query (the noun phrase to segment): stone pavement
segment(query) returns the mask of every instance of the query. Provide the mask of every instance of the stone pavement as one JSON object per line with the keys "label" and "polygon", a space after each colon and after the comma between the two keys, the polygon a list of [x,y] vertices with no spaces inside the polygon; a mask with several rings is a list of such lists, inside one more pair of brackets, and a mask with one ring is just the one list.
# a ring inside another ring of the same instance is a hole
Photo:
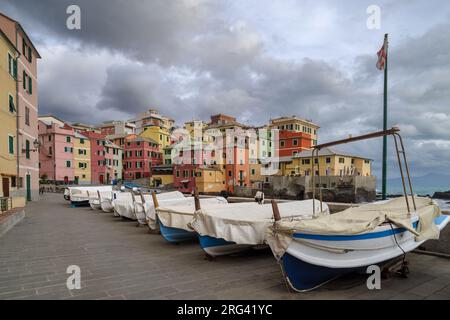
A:
{"label": "stone pavement", "polygon": [[[382,281],[382,290],[369,291],[365,284],[366,278],[361,275],[352,275],[335,281],[315,291],[301,294],[288,292],[279,267],[269,250],[253,251],[236,256],[223,257],[211,262],[204,259],[204,255],[197,242],[175,245],[165,242],[159,235],[150,235],[146,226],[137,228],[135,222],[126,221],[105,213],[97,213],[87,208],[71,209],[60,194],[45,194],[41,201],[31,203],[27,209],[27,217],[0,239],[0,299],[450,299],[450,260],[429,256],[413,254],[408,255],[411,273],[409,279],[393,278]],[[82,289],[69,291],[66,286],[67,275],[66,270],[69,265],[77,265],[81,267]]]}

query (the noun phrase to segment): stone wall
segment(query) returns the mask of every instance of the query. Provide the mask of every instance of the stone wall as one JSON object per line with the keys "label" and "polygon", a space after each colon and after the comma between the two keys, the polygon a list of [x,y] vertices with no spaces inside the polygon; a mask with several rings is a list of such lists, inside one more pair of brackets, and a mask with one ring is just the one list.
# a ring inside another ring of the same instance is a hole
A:
{"label": "stone wall", "polygon": [[[322,185],[322,194],[323,200],[329,202],[352,203],[371,202],[375,200],[376,194],[376,178],[363,176],[346,176],[342,177],[330,176],[324,176],[322,177],[315,177],[315,182],[316,188]],[[264,185],[263,191],[266,196],[275,198],[297,200],[312,199],[313,195],[313,179],[309,176],[298,177],[280,176],[274,176],[270,178],[270,183]],[[233,195],[241,197],[251,197],[255,195],[256,191],[246,187],[236,187]],[[318,188],[316,191],[318,196]]]}

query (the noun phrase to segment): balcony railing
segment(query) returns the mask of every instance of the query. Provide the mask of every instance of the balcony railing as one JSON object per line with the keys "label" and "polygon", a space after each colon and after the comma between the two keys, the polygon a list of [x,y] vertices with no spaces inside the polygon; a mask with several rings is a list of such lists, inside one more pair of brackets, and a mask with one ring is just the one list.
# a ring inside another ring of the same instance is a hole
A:
{"label": "balcony railing", "polygon": [[2,213],[10,210],[11,208],[12,210],[12,198],[10,197],[1,197],[0,200],[0,213]]}

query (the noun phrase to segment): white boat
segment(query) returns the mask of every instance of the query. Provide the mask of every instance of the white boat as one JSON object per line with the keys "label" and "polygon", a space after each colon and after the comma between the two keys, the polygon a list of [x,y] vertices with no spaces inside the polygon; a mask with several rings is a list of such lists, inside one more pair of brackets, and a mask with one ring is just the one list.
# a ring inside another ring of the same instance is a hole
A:
{"label": "white boat", "polygon": [[[197,238],[197,233],[189,226],[194,216],[195,209],[196,207],[195,200],[192,196],[187,203],[179,203],[172,204],[161,202],[163,204],[158,203],[156,210],[156,217],[162,237],[169,242],[176,243],[191,240]],[[212,208],[220,206],[227,206],[229,205],[226,199],[222,197],[210,197],[212,198],[197,199],[202,209]]]}
{"label": "white boat", "polygon": [[449,223],[450,217],[441,215],[439,207],[428,198],[415,197],[416,210],[409,213],[404,198],[398,198],[379,204],[370,204],[348,209],[342,212],[312,220],[294,221],[296,222],[279,221],[269,229],[267,240],[275,256],[281,262],[287,282],[295,291],[307,291],[315,288],[343,274],[359,270],[365,270],[366,266],[381,264],[398,257],[417,248],[428,239],[437,239],[440,231]]}
{"label": "white boat", "polygon": [[[270,246],[274,255],[281,264],[286,281],[295,291],[310,291],[344,274],[355,271],[365,271],[368,266],[376,265],[381,266],[403,256],[401,271],[406,273],[407,267],[405,261],[406,253],[413,250],[429,239],[438,239],[440,232],[450,221],[450,216],[442,215],[439,206],[429,198],[415,196],[413,190],[403,141],[398,128],[390,129],[318,145],[312,151],[311,171],[314,172],[319,166],[319,150],[336,145],[382,137],[393,136],[403,190],[403,197],[377,203],[367,204],[351,208],[335,214],[311,220],[287,221],[280,219],[277,207],[274,202],[274,215],[276,223],[268,229],[266,240]],[[316,184],[319,189],[319,199],[322,199],[322,186],[319,175],[317,185],[315,180],[316,176],[312,174],[313,200],[316,196]]]}
{"label": "white boat", "polygon": [[[190,223],[190,227],[198,233],[201,247],[207,254],[214,257],[216,256],[232,254],[254,247],[261,248],[265,243],[265,236],[267,228],[274,223],[273,213],[271,204],[259,204],[255,202],[249,202],[247,203],[231,203],[226,206],[219,206],[203,208],[195,212],[193,219]],[[291,201],[278,204],[282,213],[281,218],[289,221],[296,220],[313,218],[313,200],[305,200],[303,201]],[[320,208],[320,204],[316,201],[316,216],[329,215],[329,210],[327,205],[323,204],[321,212]]]}
{"label": "white boat", "polygon": [[[145,212],[144,211],[142,199],[144,199],[144,202],[152,202],[152,196],[148,194],[142,195],[136,195],[131,192],[127,192],[119,198],[112,201],[113,206],[116,213],[122,217],[133,220],[137,220],[140,224],[146,224]],[[162,200],[165,199],[181,199],[185,197],[180,191],[175,191],[173,192],[169,192],[158,194],[157,198]]]}
{"label": "white boat", "polygon": [[65,198],[71,200],[71,206],[74,207],[85,206],[89,206],[89,198],[88,191],[93,193],[98,191],[102,192],[107,191],[112,192],[112,186],[84,186],[70,187],[66,188],[64,195]]}

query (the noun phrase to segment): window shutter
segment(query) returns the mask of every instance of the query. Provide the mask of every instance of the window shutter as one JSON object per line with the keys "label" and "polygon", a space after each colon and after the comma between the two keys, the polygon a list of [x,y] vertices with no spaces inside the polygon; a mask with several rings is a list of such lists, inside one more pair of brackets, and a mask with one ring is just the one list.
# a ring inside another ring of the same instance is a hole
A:
{"label": "window shutter", "polygon": [[26,159],[30,159],[30,144],[29,140],[26,140]]}
{"label": "window shutter", "polygon": [[31,47],[28,47],[28,60],[31,64],[32,60],[32,52]]}
{"label": "window shutter", "polygon": [[17,59],[14,59],[13,62],[13,74],[14,78],[18,79],[17,78]]}
{"label": "window shutter", "polygon": [[32,78],[30,77],[28,77],[29,81],[29,94],[31,95],[33,90],[32,89]]}
{"label": "window shutter", "polygon": [[9,137],[9,152],[10,154],[14,154],[14,138],[10,136]]}
{"label": "window shutter", "polygon": [[10,94],[9,99],[9,111],[12,113],[14,113],[16,110],[14,103],[14,99]]}
{"label": "window shutter", "polygon": [[12,68],[13,66],[12,59],[14,58],[10,57],[12,56],[8,54],[8,66],[9,74],[11,74],[12,76],[13,72]]}
{"label": "window shutter", "polygon": [[23,71],[23,81],[22,79],[23,85],[23,89],[26,90],[27,80],[27,75],[25,71]]}

